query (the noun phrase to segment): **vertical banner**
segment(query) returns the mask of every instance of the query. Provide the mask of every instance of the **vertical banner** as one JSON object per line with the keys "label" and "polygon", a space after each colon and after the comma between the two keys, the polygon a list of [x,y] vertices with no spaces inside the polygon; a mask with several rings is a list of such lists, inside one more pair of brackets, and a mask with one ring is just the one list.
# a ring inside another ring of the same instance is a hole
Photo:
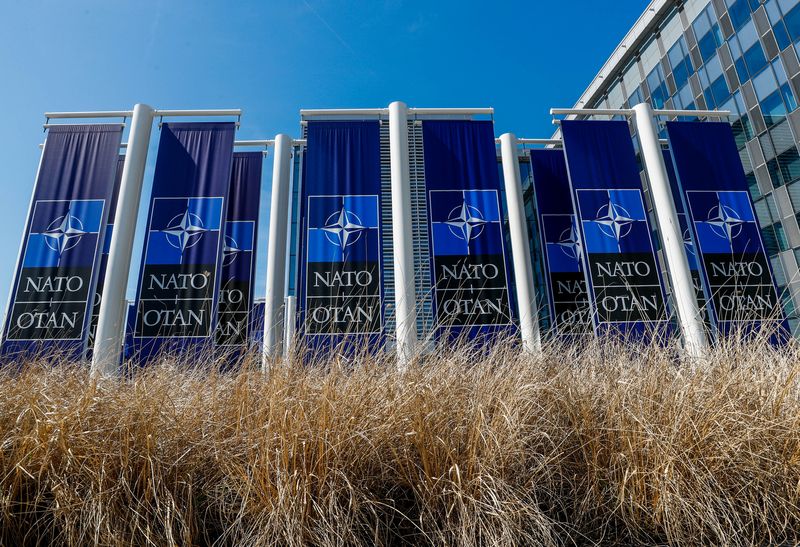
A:
{"label": "vertical banner", "polygon": [[593,333],[593,329],[582,259],[582,246],[579,229],[573,206],[569,181],[563,150],[541,149],[530,151],[531,169],[539,229],[544,258],[545,277],[553,332],[558,335],[580,335]]}
{"label": "vertical banner", "polygon": [[426,187],[428,197],[432,287],[434,291],[434,304],[437,323],[436,335],[465,336],[469,339],[513,329],[509,290],[510,286],[500,201],[500,186],[493,123],[489,121],[423,121],[423,141]]}
{"label": "vertical banner", "polygon": [[108,220],[105,226],[104,233],[104,240],[98,268],[97,281],[95,288],[88,334],[87,352],[87,356],[91,355],[91,351],[94,345],[95,335],[99,318],[99,312],[101,304],[109,253],[114,221],[115,217],[123,167],[124,167],[125,155],[120,155],[118,160],[112,198],[109,203]]}
{"label": "vertical banner", "polygon": [[383,325],[382,247],[381,243],[380,132],[379,121],[309,121],[307,128],[307,139],[305,177],[301,195],[302,240],[300,253],[302,257],[298,304],[298,311],[302,330],[311,347],[328,347],[347,340],[379,340]]}
{"label": "vertical banner", "polygon": [[688,215],[702,266],[704,281],[712,303],[711,307],[717,329],[723,336],[738,328],[747,331],[758,330],[764,321],[773,322],[786,332],[786,324],[744,173],[730,124],[720,122],[667,122],[667,129],[670,146],[685,208]]}
{"label": "vertical banner", "polygon": [[24,234],[4,329],[3,355],[9,355],[21,352],[35,352],[47,348],[58,348],[79,358],[85,347],[104,236],[103,230],[108,218],[109,203],[115,198],[114,183],[123,125],[115,124],[93,125],[63,125],[49,129]]}
{"label": "vertical banner", "polygon": [[642,185],[627,121],[592,121],[564,120],[561,124],[569,176],[584,249],[583,260],[597,333],[614,332],[635,338],[663,335],[667,326],[667,315],[662,281],[651,236],[651,229],[643,198]]}
{"label": "vertical banner", "polygon": [[197,123],[163,124],[156,164],[136,300],[136,314],[133,341],[134,351],[145,360],[159,350],[182,350],[208,343],[214,333],[223,246],[223,223],[230,180],[235,126],[233,122],[218,123]]}
{"label": "vertical banner", "polygon": [[248,345],[248,336],[250,325],[249,316],[253,299],[255,267],[255,254],[257,235],[263,156],[262,152],[244,152],[234,154],[224,230],[224,242],[216,336],[216,346],[221,347],[246,349]]}
{"label": "vertical banner", "polygon": [[667,150],[662,151],[668,175],[673,200],[675,204],[686,255],[688,261],[695,293],[704,322],[709,328],[709,315],[707,311],[707,304],[701,270],[696,248],[692,236],[689,219],[686,213],[679,185],[673,164],[671,152]]}

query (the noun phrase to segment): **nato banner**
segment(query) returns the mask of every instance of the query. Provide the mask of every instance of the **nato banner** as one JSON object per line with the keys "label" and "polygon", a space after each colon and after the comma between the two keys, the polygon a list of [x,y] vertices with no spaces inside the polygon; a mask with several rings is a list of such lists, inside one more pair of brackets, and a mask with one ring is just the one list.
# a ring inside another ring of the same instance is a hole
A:
{"label": "nato banner", "polygon": [[255,255],[263,157],[262,152],[246,152],[233,154],[233,164],[224,229],[224,243],[216,336],[216,346],[243,349],[248,345],[249,315],[253,299],[255,266]]}
{"label": "nato banner", "polygon": [[100,258],[96,284],[93,301],[88,335],[87,356],[91,355],[91,351],[94,345],[95,335],[99,318],[99,312],[101,304],[112,235],[113,231],[113,225],[116,213],[118,195],[125,158],[125,155],[120,155],[117,164],[116,174],[112,199],[109,204],[108,221],[105,226],[104,231],[104,238],[102,252]]}
{"label": "nato banner", "polygon": [[689,216],[700,259],[717,329],[723,335],[735,329],[757,330],[763,321],[773,321],[785,330],[786,325],[766,252],[731,127],[728,123],[712,122],[667,122],[667,133],[685,208]]}
{"label": "nato banner", "polygon": [[667,315],[663,287],[651,235],[651,229],[643,199],[642,186],[628,124],[624,121],[599,121],[565,120],[561,124],[570,181],[583,245],[583,259],[597,333],[614,332],[627,336],[642,337],[651,333],[662,334],[667,326]]}
{"label": "nato banner", "polygon": [[593,332],[591,314],[582,262],[582,248],[577,221],[573,207],[570,187],[563,150],[547,149],[530,150],[530,162],[541,244],[543,251],[545,277],[549,301],[549,308],[553,331],[559,335],[572,335],[589,334]]}
{"label": "nato banner", "polygon": [[79,357],[85,346],[103,242],[103,230],[107,221],[109,205],[114,198],[114,182],[122,131],[121,124],[51,126],[48,134],[28,216],[5,324],[3,350],[4,355],[56,347]]}
{"label": "nato banner", "polygon": [[382,237],[380,208],[381,204],[380,171],[380,129],[378,121],[309,121],[307,128],[306,168],[301,200],[301,217],[304,221],[301,245],[301,265],[298,308],[302,331],[312,347],[328,347],[346,340],[357,340],[364,336],[377,340],[383,329]]}
{"label": "nato banner", "polygon": [[463,334],[470,338],[512,328],[508,271],[500,199],[500,186],[493,123],[489,121],[423,121],[423,128],[426,188],[428,196],[431,272],[438,336],[447,333],[452,337]]}
{"label": "nato banner", "polygon": [[693,284],[700,311],[704,321],[708,327],[709,315],[707,312],[707,305],[701,270],[696,249],[689,224],[689,220],[686,214],[677,177],[675,172],[671,154],[669,150],[662,151],[669,179],[672,196],[675,204],[686,255],[689,265]]}
{"label": "nato banner", "polygon": [[234,122],[220,123],[197,123],[163,124],[156,164],[136,301],[136,314],[134,332],[134,351],[145,359],[159,350],[183,350],[213,341],[223,247],[223,224],[230,181],[234,136]]}

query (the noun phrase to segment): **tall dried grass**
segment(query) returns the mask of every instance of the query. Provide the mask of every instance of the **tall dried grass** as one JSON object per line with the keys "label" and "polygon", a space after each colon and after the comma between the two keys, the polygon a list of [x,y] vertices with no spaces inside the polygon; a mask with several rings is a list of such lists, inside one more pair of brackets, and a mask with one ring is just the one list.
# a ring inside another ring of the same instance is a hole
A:
{"label": "tall dried grass", "polygon": [[592,342],[550,345],[540,359],[522,355],[510,345],[499,345],[489,356],[467,347],[442,351],[399,373],[388,358],[331,359],[313,366],[277,365],[265,376],[252,363],[237,373],[220,373],[168,361],[117,379],[93,381],[84,367],[43,361],[0,373],[0,542],[9,545],[61,544],[200,545],[213,544],[348,545],[367,544],[548,545],[601,543],[738,544],[793,542],[800,539],[800,352],[796,347],[777,350],[764,343],[725,343],[703,364],[682,362],[674,349]]}

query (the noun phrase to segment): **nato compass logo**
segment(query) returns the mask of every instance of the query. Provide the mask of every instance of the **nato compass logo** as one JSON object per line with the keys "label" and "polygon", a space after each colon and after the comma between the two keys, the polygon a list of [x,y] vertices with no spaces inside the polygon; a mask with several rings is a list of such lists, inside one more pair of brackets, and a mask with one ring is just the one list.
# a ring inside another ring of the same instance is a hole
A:
{"label": "nato compass logo", "polygon": [[502,254],[502,246],[501,223],[498,196],[496,190],[432,190],[430,194],[429,208],[430,210],[434,255],[471,255]]}
{"label": "nato compass logo", "polygon": [[542,219],[542,227],[544,242],[546,249],[549,269],[553,272],[580,272],[583,249],[580,239],[577,222],[574,214],[543,214]]}
{"label": "nato compass logo", "polygon": [[747,192],[739,191],[707,192],[699,191],[689,191],[687,196],[695,224],[699,246],[704,253],[730,253],[757,252],[760,248],[760,240],[754,215]]}
{"label": "nato compass logo", "polygon": [[223,266],[230,266],[238,262],[242,262],[238,259],[246,253],[251,253],[253,249],[254,222],[250,221],[229,221],[225,223],[225,234],[223,252]]}
{"label": "nato compass logo", "polygon": [[591,253],[612,253],[646,251],[650,249],[649,234],[647,227],[645,210],[639,190],[578,190],[578,204],[586,239],[586,250]]}
{"label": "nato compass logo", "polygon": [[148,232],[146,264],[174,264],[193,263],[212,264],[216,262],[218,238],[222,219],[223,197],[195,197],[193,198],[154,198],[152,208],[150,226]]}
{"label": "nato compass logo", "polygon": [[379,201],[376,195],[334,195],[330,196],[309,196],[308,209],[308,262],[378,261],[379,243]]}
{"label": "nato compass logo", "polygon": [[32,216],[30,230],[23,263],[23,267],[48,267],[89,265],[93,263],[103,212],[104,200],[82,200],[46,201],[36,202]]}

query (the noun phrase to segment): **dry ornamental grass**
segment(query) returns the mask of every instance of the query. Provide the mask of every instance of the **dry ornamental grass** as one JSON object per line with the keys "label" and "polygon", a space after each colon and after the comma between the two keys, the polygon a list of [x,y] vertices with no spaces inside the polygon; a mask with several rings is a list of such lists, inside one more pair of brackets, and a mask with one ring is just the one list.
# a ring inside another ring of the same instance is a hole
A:
{"label": "dry ornamental grass", "polygon": [[763,342],[727,342],[716,349],[707,363],[690,363],[674,348],[630,346],[595,341],[579,344],[550,344],[541,357],[524,356],[510,344],[500,344],[487,354],[470,347],[448,348],[399,372],[389,357],[330,358],[308,365],[276,364],[267,376],[257,370],[257,356],[250,356],[240,371],[223,373],[171,360],[113,379],[93,381],[85,367],[63,363],[52,357],[0,372],[0,541],[5,545],[267,545],[403,545],[737,544],[793,543],[800,539],[800,350],[795,346],[778,350]]}

